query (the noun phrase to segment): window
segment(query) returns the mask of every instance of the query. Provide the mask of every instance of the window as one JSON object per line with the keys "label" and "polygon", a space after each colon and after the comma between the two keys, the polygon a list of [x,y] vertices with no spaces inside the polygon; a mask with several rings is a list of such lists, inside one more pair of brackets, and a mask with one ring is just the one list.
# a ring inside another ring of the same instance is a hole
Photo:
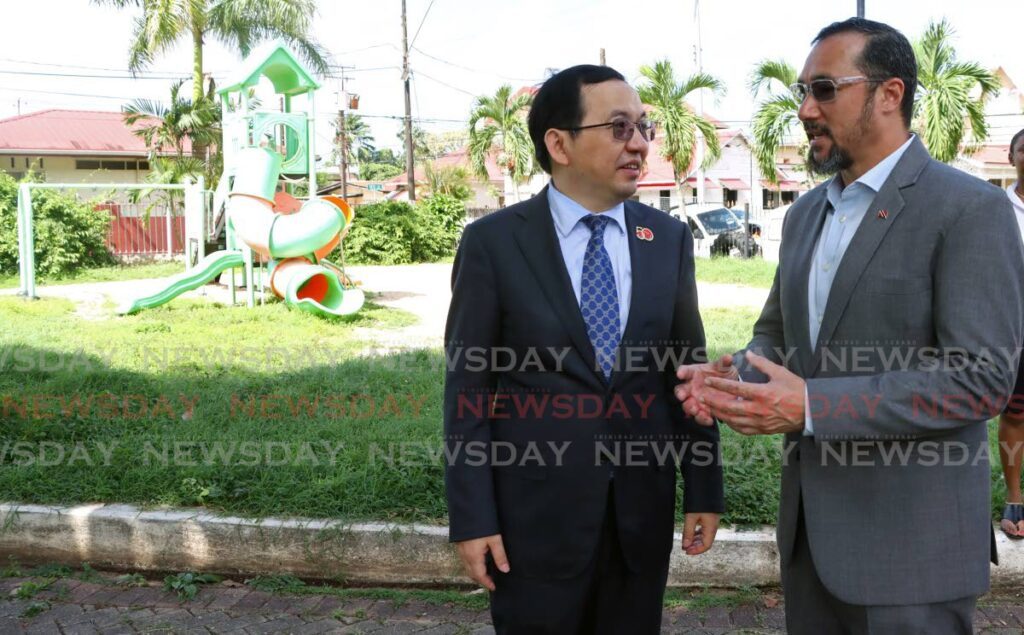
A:
{"label": "window", "polygon": [[659,209],[665,212],[669,212],[671,207],[671,190],[659,190]]}
{"label": "window", "polygon": [[725,206],[730,208],[737,206],[738,196],[738,191],[726,188],[723,188],[723,201]]}
{"label": "window", "polygon": [[138,169],[141,170],[148,170],[150,169],[149,162],[147,161],[139,161],[138,164]]}
{"label": "window", "polygon": [[[101,162],[101,168],[107,170],[126,170],[126,161],[111,161],[105,160]],[[133,170],[134,168],[134,162],[133,164]]]}
{"label": "window", "polygon": [[76,160],[75,166],[77,170],[95,170],[100,169],[100,161],[90,160]]}

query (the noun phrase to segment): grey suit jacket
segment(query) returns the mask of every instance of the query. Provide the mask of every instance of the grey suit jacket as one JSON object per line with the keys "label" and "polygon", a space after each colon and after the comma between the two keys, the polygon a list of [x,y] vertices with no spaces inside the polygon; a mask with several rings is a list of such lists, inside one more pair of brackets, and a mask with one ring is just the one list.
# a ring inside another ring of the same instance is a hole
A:
{"label": "grey suit jacket", "polygon": [[[815,436],[787,435],[778,528],[779,547],[784,566],[791,556],[801,499],[809,545],[820,579],[834,595],[845,602],[862,605],[897,605],[939,602],[987,592],[990,557],[995,561],[990,509],[990,477],[986,420],[997,415],[1013,387],[1024,322],[1024,256],[1019,231],[1005,194],[1000,189],[931,159],[918,139],[907,150],[872,203],[841,262],[830,291],[817,342],[811,345],[808,326],[808,279],[813,253],[828,209],[824,184],[794,202],[784,223],[780,262],[771,292],[748,345],[806,379]],[[745,380],[758,381],[757,372],[741,367]]]}

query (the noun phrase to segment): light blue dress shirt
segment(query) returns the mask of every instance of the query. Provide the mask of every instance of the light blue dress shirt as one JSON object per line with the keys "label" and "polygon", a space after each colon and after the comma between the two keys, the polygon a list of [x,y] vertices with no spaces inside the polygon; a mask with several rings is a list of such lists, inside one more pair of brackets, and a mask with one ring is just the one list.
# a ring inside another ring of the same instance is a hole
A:
{"label": "light blue dress shirt", "polygon": [[[844,187],[840,173],[835,175],[829,183],[826,192],[830,205],[813,257],[808,282],[809,336],[812,347],[816,348],[831,286],[843,257],[859,226],[866,216],[872,202],[904,153],[914,140],[914,134],[905,143],[851,184]],[[813,427],[810,413],[809,400],[805,398],[805,424],[804,435],[813,435]]]}
{"label": "light blue dress shirt", "polygon": [[[548,187],[547,196],[562,254],[578,305],[581,297],[582,270],[585,251],[591,235],[590,229],[580,221],[593,213],[559,191],[552,182]],[[627,238],[623,202],[601,213],[611,218],[614,222],[607,223],[604,232],[604,246],[608,253],[614,273],[620,311],[620,338],[625,332],[631,299],[631,263]]]}

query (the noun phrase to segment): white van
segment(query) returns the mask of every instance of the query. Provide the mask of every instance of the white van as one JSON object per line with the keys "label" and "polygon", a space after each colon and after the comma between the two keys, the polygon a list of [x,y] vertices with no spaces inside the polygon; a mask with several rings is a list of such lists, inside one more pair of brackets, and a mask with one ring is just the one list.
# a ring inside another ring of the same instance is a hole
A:
{"label": "white van", "polygon": [[[685,212],[685,217],[693,235],[695,256],[707,258],[714,256],[740,255],[745,233],[743,226],[729,209],[722,207],[716,207],[702,211],[696,211],[695,206],[689,206]],[[670,213],[675,217],[683,219],[677,208]]]}
{"label": "white van", "polygon": [[785,216],[791,205],[786,205],[770,211],[769,210],[767,217],[762,223],[762,232],[761,241],[762,253],[764,260],[777,263],[779,260],[779,252],[781,244],[783,223]]}

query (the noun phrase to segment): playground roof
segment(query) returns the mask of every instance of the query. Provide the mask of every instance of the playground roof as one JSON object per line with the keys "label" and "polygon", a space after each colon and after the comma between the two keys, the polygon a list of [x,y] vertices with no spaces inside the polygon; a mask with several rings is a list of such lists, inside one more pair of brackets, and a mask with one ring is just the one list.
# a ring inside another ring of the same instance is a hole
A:
{"label": "playground roof", "polygon": [[320,87],[310,71],[300,63],[290,49],[281,41],[272,41],[257,48],[247,57],[239,71],[228,78],[225,86],[217,91],[222,95],[255,86],[262,76],[266,76],[272,83],[277,94],[293,96],[307,93]]}
{"label": "playground roof", "polygon": [[[0,120],[0,154],[28,154],[93,156],[97,155],[146,156],[149,151],[142,139],[133,134],[132,130],[144,126],[146,121],[141,121],[132,126],[125,125],[121,112],[88,111],[51,109],[21,115]],[[186,153],[191,151],[186,139]]]}

